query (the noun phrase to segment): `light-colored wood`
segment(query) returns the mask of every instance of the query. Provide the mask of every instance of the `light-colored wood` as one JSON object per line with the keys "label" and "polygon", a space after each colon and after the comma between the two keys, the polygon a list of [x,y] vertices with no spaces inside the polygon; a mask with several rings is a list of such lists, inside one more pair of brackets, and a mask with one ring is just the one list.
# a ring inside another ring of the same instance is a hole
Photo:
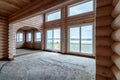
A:
{"label": "light-colored wood", "polygon": [[95,17],[99,17],[111,15],[113,8],[111,5],[107,6],[103,7],[105,6],[97,8],[97,11],[96,12],[97,16]]}
{"label": "light-colored wood", "polygon": [[0,21],[0,59],[7,58],[8,58],[8,24],[7,26],[8,23],[6,18],[1,18]]}
{"label": "light-colored wood", "polygon": [[120,13],[120,0],[115,0],[117,1],[112,4],[116,4],[116,5],[112,13],[112,15],[114,18],[118,16]]}
{"label": "light-colored wood", "polygon": [[113,20],[114,19],[110,16],[103,16],[101,17],[97,17],[96,20],[97,23],[96,26],[106,26],[111,25],[111,24]]}
{"label": "light-colored wood", "polygon": [[120,21],[119,23],[120,19],[120,15],[116,18],[115,19],[112,23],[112,27],[113,29],[117,29],[120,28]]}
{"label": "light-colored wood", "polygon": [[110,69],[106,67],[106,68],[101,66],[97,66],[97,70],[96,71],[97,73],[96,74],[106,77],[111,78],[113,77],[112,71]]}
{"label": "light-colored wood", "polygon": [[96,52],[97,54],[95,55],[100,56],[111,56],[113,54],[113,50],[112,52],[111,47],[102,46],[98,46],[97,48],[96,46]]}
{"label": "light-colored wood", "polygon": [[114,64],[113,63],[111,59],[111,57],[102,56],[98,56],[96,57],[97,61],[96,60],[97,65],[99,65],[105,67],[110,67]]}
{"label": "light-colored wood", "polygon": [[120,71],[120,56],[116,54],[115,53],[112,57],[113,62],[114,62],[119,69]]}
{"label": "light-colored wood", "polygon": [[119,0],[113,0],[112,6],[113,4],[114,8],[117,4]]}
{"label": "light-colored wood", "polygon": [[0,15],[4,16],[8,16],[19,10],[23,8],[27,5],[30,5],[32,3],[31,0],[0,0]]}
{"label": "light-colored wood", "polygon": [[120,55],[120,42],[117,42],[112,45],[112,50],[119,55]]}
{"label": "light-colored wood", "polygon": [[113,32],[112,37],[113,40],[116,41],[120,41],[120,29],[117,29],[117,30]]}
{"label": "light-colored wood", "polygon": [[[112,27],[111,29],[111,24],[113,21],[113,19],[111,15],[112,9],[113,11],[112,2],[114,0],[97,0],[96,16],[96,65],[97,63],[96,68],[96,80],[112,80],[113,77],[111,69],[110,69],[113,64],[112,59],[111,61],[111,57],[113,53],[113,52],[111,48],[111,44],[114,42],[111,40],[111,35],[113,31]],[[110,75],[112,75],[111,79],[110,76]]]}
{"label": "light-colored wood", "polygon": [[96,76],[96,80],[106,80],[106,77],[104,77],[100,75],[97,74]]}
{"label": "light-colored wood", "polygon": [[111,5],[112,1],[112,0],[107,1],[109,0],[97,0],[97,7],[101,7],[107,5]]}
{"label": "light-colored wood", "polygon": [[112,67],[112,72],[113,72],[116,78],[116,80],[119,80],[120,78],[120,70],[115,66]]}
{"label": "light-colored wood", "polygon": [[100,27],[96,27],[96,36],[99,37],[107,37],[111,36],[112,30],[113,29],[109,26],[104,26],[102,27],[101,25]]}

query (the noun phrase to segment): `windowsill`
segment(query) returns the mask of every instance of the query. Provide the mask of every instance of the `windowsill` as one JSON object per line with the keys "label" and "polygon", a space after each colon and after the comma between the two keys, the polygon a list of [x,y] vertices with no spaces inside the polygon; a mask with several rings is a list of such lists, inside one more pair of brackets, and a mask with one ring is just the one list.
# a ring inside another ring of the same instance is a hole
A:
{"label": "windowsill", "polygon": [[67,52],[67,54],[69,54],[79,56],[87,57],[91,58],[95,58],[96,57],[92,54],[84,53],[72,52]]}
{"label": "windowsill", "polygon": [[45,49],[45,51],[55,52],[60,53],[62,52],[59,50],[55,50]]}

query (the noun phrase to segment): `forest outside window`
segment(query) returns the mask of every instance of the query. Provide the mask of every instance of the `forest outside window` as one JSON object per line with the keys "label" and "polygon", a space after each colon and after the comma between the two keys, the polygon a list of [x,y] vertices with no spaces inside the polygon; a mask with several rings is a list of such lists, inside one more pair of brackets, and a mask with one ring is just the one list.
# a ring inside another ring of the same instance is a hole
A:
{"label": "forest outside window", "polygon": [[87,24],[89,25],[83,25],[71,26],[69,29],[69,33],[68,48],[69,52],[73,52],[87,54],[93,54],[93,39],[94,41],[93,36],[93,25],[91,24]]}
{"label": "forest outside window", "polygon": [[91,1],[83,2],[79,3],[68,6],[68,16],[72,16],[85,13],[93,11],[94,7],[93,4],[93,0],[89,0]]}
{"label": "forest outside window", "polygon": [[17,37],[17,42],[22,42],[23,40],[23,33],[22,32],[18,32],[17,35],[16,39]]}
{"label": "forest outside window", "polygon": [[60,29],[50,29],[52,30],[47,30],[46,35],[47,33],[46,41],[47,39],[46,44],[46,49],[53,50],[55,50],[60,51],[61,47],[60,49],[61,44],[60,46],[61,42],[61,37],[60,36],[61,32],[60,34]]}
{"label": "forest outside window", "polygon": [[61,10],[56,10],[58,11],[54,11],[46,14],[46,22],[56,20],[61,19]]}

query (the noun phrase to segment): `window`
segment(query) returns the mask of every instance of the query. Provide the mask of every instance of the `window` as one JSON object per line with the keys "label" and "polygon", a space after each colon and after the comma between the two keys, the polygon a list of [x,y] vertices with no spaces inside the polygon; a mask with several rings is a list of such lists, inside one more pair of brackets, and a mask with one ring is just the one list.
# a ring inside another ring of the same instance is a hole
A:
{"label": "window", "polygon": [[17,35],[16,39],[17,37],[17,42],[22,42],[23,40],[23,33],[19,32],[18,31]]}
{"label": "window", "polygon": [[51,12],[46,14],[46,21],[51,21],[56,20],[61,18],[61,10],[56,10],[58,11]]}
{"label": "window", "polygon": [[40,32],[36,32],[35,35],[35,41],[41,41],[41,33]]}
{"label": "window", "polygon": [[78,52],[82,53],[93,54],[93,25],[91,24],[87,25],[80,25],[72,27],[69,28],[69,40],[67,41],[69,41],[68,45],[69,47],[68,48],[69,52]]}
{"label": "window", "polygon": [[93,11],[93,1],[92,0],[87,2],[77,4],[71,5],[68,7],[68,16],[72,16],[80,14],[85,13],[92,11]]}
{"label": "window", "polygon": [[32,39],[32,34],[31,33],[27,33],[27,40],[29,43]]}
{"label": "window", "polygon": [[60,46],[61,42],[60,41],[61,37],[60,36],[60,29],[54,29],[50,30],[47,30],[47,36],[46,40],[47,40],[46,44],[46,48],[52,50],[60,50],[61,49]]}

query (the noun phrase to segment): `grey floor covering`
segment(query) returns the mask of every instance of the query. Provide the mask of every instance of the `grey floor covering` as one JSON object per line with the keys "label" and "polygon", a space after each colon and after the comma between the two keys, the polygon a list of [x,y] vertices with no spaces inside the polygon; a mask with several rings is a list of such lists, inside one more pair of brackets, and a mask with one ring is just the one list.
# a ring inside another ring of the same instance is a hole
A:
{"label": "grey floor covering", "polygon": [[3,67],[1,68],[0,69],[0,80],[95,80],[95,61],[96,60],[87,58],[74,56],[68,55],[64,55],[50,52],[46,52],[40,51],[42,52],[37,52],[33,54],[26,55],[14,58],[16,59],[14,60],[9,62],[7,61],[1,61],[0,63],[0,67]]}

